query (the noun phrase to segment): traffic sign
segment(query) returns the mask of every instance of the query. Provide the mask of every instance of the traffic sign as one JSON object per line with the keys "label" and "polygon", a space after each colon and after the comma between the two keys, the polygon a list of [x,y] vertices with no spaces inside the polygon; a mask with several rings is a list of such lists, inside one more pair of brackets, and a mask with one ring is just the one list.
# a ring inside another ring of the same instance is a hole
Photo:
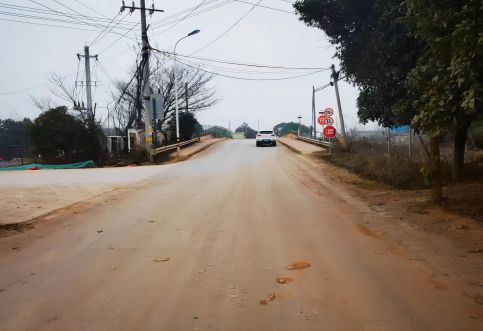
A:
{"label": "traffic sign", "polygon": [[325,137],[331,139],[329,138],[334,138],[336,135],[336,128],[330,125],[324,128],[323,133]]}
{"label": "traffic sign", "polygon": [[323,125],[328,125],[330,126],[334,124],[334,122],[333,118],[329,117],[326,117],[324,122]]}
{"label": "traffic sign", "polygon": [[325,125],[325,121],[327,117],[326,117],[322,115],[318,117],[318,123],[321,125]]}
{"label": "traffic sign", "polygon": [[333,109],[329,108],[326,108],[324,111],[324,115],[328,117],[329,117],[333,116],[334,112]]}

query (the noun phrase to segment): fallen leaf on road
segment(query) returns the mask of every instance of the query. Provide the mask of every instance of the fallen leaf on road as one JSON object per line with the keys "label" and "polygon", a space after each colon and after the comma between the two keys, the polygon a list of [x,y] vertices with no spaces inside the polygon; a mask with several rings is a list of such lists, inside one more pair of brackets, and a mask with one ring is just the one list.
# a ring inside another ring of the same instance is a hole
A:
{"label": "fallen leaf on road", "polygon": [[471,249],[473,250],[468,250],[468,252],[473,253],[479,253],[483,250],[479,249]]}
{"label": "fallen leaf on road", "polygon": [[281,278],[277,278],[277,282],[280,284],[285,284],[289,283],[293,281],[293,279],[289,277],[279,277]]}
{"label": "fallen leaf on road", "polygon": [[263,305],[267,305],[268,304],[267,300],[260,300],[260,304]]}
{"label": "fallen leaf on road", "polygon": [[104,231],[102,230],[97,230],[97,233],[102,233]]}
{"label": "fallen leaf on road", "polygon": [[273,301],[276,297],[275,294],[271,293],[270,293],[268,297],[269,299],[269,301]]}
{"label": "fallen leaf on road", "polygon": [[170,260],[170,258],[166,257],[164,258],[158,258],[154,259],[154,262],[165,262]]}
{"label": "fallen leaf on road", "polygon": [[302,269],[308,268],[310,267],[310,263],[306,262],[298,262],[294,263],[285,267],[285,269],[289,270]]}

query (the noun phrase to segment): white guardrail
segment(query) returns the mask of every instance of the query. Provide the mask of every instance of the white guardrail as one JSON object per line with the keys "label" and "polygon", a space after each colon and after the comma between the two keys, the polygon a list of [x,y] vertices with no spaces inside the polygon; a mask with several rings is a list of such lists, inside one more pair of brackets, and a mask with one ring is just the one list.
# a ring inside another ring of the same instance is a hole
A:
{"label": "white guardrail", "polygon": [[332,143],[323,141],[316,139],[309,138],[301,136],[299,136],[298,139],[302,141],[316,145],[318,145],[324,147],[328,147],[328,148],[332,147]]}
{"label": "white guardrail", "polygon": [[155,154],[157,154],[162,153],[167,151],[176,149],[178,145],[181,147],[194,143],[200,141],[200,138],[198,137],[196,138],[182,142],[178,144],[174,144],[157,148],[155,150]]}

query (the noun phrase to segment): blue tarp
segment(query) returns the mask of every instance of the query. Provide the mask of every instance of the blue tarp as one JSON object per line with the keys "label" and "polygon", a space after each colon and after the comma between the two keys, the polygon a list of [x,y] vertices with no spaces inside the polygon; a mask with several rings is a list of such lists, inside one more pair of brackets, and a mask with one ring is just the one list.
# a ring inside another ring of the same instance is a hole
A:
{"label": "blue tarp", "polygon": [[26,170],[34,168],[37,169],[73,169],[86,168],[95,167],[95,165],[94,161],[91,160],[77,163],[66,164],[54,165],[41,164],[33,163],[19,166],[0,168],[0,171],[11,171]]}
{"label": "blue tarp", "polygon": [[405,125],[403,126],[395,126],[390,128],[391,132],[391,133],[398,134],[408,134],[409,132],[409,125]]}

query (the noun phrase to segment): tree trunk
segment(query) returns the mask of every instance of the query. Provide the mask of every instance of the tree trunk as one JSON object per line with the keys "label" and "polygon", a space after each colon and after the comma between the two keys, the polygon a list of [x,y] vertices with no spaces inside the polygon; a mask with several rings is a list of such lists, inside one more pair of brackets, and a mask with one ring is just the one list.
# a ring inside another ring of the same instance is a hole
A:
{"label": "tree trunk", "polygon": [[438,137],[431,137],[430,139],[429,146],[431,161],[432,174],[431,193],[431,198],[432,202],[440,204],[443,198],[442,187],[442,174],[440,154],[439,146]]}
{"label": "tree trunk", "polygon": [[454,131],[455,135],[454,142],[454,148],[453,171],[453,178],[457,183],[463,179],[464,169],[464,162],[465,148],[467,136],[467,132],[469,127],[472,121],[468,119],[463,115],[462,116],[456,117],[456,119]]}

